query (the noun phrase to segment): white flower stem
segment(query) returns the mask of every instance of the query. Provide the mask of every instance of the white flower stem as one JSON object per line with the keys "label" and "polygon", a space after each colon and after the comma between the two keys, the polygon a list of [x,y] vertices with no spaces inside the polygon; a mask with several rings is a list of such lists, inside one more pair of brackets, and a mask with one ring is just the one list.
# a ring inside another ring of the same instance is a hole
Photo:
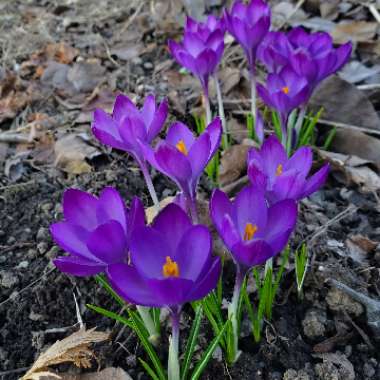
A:
{"label": "white flower stem", "polygon": [[228,133],[225,115],[223,102],[221,88],[220,83],[218,79],[217,74],[214,75],[214,80],[216,89],[218,105],[219,114],[222,124],[223,133],[224,147],[227,148],[229,144],[228,143]]}
{"label": "white flower stem", "polygon": [[241,287],[243,283],[245,275],[245,272],[243,272],[241,267],[238,264],[237,267],[234,289],[232,300],[228,306],[228,316],[232,323],[233,332],[234,352],[234,363],[240,355],[240,352],[238,348],[239,333],[238,330],[238,322],[237,315],[240,295]]}
{"label": "white flower stem", "polygon": [[149,171],[145,163],[144,161],[144,163],[140,163],[140,167],[142,171],[148,190],[155,207],[157,214],[160,210],[160,204],[155,190],[154,187]]}
{"label": "white flower stem", "polygon": [[137,310],[141,317],[145,326],[147,329],[149,333],[149,341],[155,346],[158,344],[159,336],[155,325],[150,313],[150,308],[148,307],[140,306],[136,306]]}
{"label": "white flower stem", "polygon": [[207,95],[204,91],[204,99],[206,115],[206,126],[208,126],[211,122],[212,117],[211,114],[211,109],[210,102],[208,94]]}
{"label": "white flower stem", "polygon": [[254,72],[251,71],[250,75],[251,89],[251,111],[253,119],[255,120],[256,116],[257,97],[256,82],[256,80]]}
{"label": "white flower stem", "polygon": [[297,139],[296,143],[298,143],[298,141],[302,127],[303,123],[306,113],[306,106],[304,105],[302,105],[299,110],[299,111],[296,123],[295,128]]}
{"label": "white flower stem", "polygon": [[180,310],[176,309],[171,311],[172,333],[171,337],[169,339],[169,347],[168,368],[168,380],[180,380],[179,352],[179,330],[180,314]]}

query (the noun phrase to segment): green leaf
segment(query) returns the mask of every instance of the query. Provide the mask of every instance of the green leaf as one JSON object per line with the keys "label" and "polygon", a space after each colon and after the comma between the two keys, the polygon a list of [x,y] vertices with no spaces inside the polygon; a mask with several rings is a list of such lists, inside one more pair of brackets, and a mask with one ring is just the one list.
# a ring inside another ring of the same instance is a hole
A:
{"label": "green leaf", "polygon": [[282,135],[281,122],[279,116],[276,111],[272,111],[271,115],[272,117],[272,121],[275,132],[275,133],[280,141],[282,141]]}
{"label": "green leaf", "polygon": [[197,306],[195,317],[190,331],[187,343],[183,361],[182,372],[181,376],[182,380],[186,380],[187,378],[188,372],[190,368],[191,361],[198,336],[199,331],[202,318],[202,314],[203,310],[202,305]]}
{"label": "green leaf", "polygon": [[140,340],[143,346],[154,366],[157,375],[160,380],[166,380],[166,375],[159,358],[151,343],[149,341],[149,335],[141,320],[137,316],[135,312],[131,311],[129,313],[133,323],[133,328]]}
{"label": "green leaf", "polygon": [[124,324],[133,329],[134,328],[133,323],[132,321],[116,313],[110,311],[98,306],[90,304],[86,304],[87,307],[92,310],[102,315],[120,322]]}
{"label": "green leaf", "polygon": [[96,274],[95,279],[111,296],[111,297],[115,299],[115,301],[119,303],[121,307],[122,306],[126,306],[126,304],[124,300],[113,290],[111,286],[103,275],[97,275]]}
{"label": "green leaf", "polygon": [[159,378],[154,371],[143,359],[139,358],[138,358],[140,362],[141,363],[145,370],[148,374],[153,380],[160,380],[160,376]]}
{"label": "green leaf", "polygon": [[324,143],[323,148],[325,150],[329,150],[331,144],[336,134],[337,130],[335,127],[330,130]]}
{"label": "green leaf", "polygon": [[214,338],[208,348],[204,353],[202,357],[196,366],[194,372],[192,373],[191,380],[198,380],[201,375],[207,364],[211,358],[214,351],[218,345],[223,335],[226,330],[228,325],[232,323],[228,319],[220,331],[218,335]]}

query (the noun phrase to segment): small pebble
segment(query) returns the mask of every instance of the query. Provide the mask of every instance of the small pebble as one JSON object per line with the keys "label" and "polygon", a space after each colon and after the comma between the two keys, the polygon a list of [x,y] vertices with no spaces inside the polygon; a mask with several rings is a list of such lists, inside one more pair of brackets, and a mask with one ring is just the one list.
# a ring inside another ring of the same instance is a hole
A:
{"label": "small pebble", "polygon": [[153,64],[150,62],[148,61],[144,63],[143,66],[145,69],[149,70],[153,69]]}
{"label": "small pebble", "polygon": [[43,254],[47,252],[48,248],[48,244],[45,242],[41,242],[37,244],[37,249],[40,254]]}

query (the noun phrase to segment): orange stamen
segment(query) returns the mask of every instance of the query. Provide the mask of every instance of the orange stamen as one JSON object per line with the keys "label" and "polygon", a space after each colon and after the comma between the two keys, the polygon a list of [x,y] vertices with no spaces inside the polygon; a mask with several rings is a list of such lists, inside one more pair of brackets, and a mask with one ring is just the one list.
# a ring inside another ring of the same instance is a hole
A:
{"label": "orange stamen", "polygon": [[283,165],[281,164],[280,163],[277,167],[276,172],[276,176],[280,176],[283,172]]}
{"label": "orange stamen", "polygon": [[250,241],[254,236],[258,229],[257,225],[254,225],[250,223],[247,223],[245,227],[244,235],[243,240],[246,241]]}
{"label": "orange stamen", "polygon": [[289,88],[290,87],[286,86],[282,88],[282,92],[286,94],[290,93],[289,92]]}
{"label": "orange stamen", "polygon": [[172,277],[179,277],[179,269],[178,264],[171,259],[169,255],[168,257],[167,255],[165,264],[163,266],[163,270],[162,268],[163,275],[165,278]]}
{"label": "orange stamen", "polygon": [[185,155],[189,154],[188,153],[184,140],[181,139],[176,145],[176,147],[179,151]]}

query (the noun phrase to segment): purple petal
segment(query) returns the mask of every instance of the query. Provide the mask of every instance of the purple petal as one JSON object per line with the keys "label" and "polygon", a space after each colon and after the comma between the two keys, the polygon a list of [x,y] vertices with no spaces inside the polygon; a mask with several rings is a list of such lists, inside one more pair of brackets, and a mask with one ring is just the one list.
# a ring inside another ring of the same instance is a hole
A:
{"label": "purple petal", "polygon": [[105,264],[98,263],[92,260],[88,260],[80,257],[70,256],[66,257],[62,256],[54,260],[53,259],[54,264],[61,272],[71,274],[69,275],[84,277],[91,276],[99,273],[105,270]]}
{"label": "purple petal", "polygon": [[192,225],[189,217],[183,209],[179,206],[175,204],[169,204],[159,213],[152,224],[152,228],[162,234],[162,236],[167,237],[167,243],[170,247],[170,251],[173,255],[177,251],[178,245],[186,232],[189,230]]}
{"label": "purple petal", "polygon": [[133,236],[131,237],[130,248],[132,262],[140,273],[146,277],[153,278],[163,278],[163,267],[165,264],[167,255],[168,257],[173,258],[175,253],[169,245],[165,235],[151,227],[140,227],[135,229]]}
{"label": "purple petal", "polygon": [[130,241],[130,240],[135,228],[139,227],[143,227],[145,224],[145,214],[144,207],[141,201],[138,197],[134,197],[132,200],[127,220],[127,240],[128,246]]}
{"label": "purple petal", "polygon": [[220,231],[221,229],[223,220],[225,215],[232,215],[232,205],[227,195],[219,189],[215,189],[212,194],[210,202],[210,215],[213,222],[218,228]]}
{"label": "purple petal", "polygon": [[276,178],[271,192],[267,194],[268,200],[271,204],[273,204],[281,200],[287,199],[291,199],[298,200],[302,197],[302,193],[304,186],[304,180],[299,180],[297,173],[293,170],[289,170]]}
{"label": "purple petal", "polygon": [[148,131],[148,141],[149,143],[158,135],[162,128],[166,120],[168,113],[168,103],[166,99],[160,103],[160,104],[154,115],[152,122],[150,124]]}
{"label": "purple petal", "polygon": [[126,211],[124,203],[120,195],[117,190],[111,187],[106,187],[100,194],[97,208],[96,212],[98,223],[101,224],[105,223],[111,220],[114,220],[120,223],[123,228],[125,233],[127,232],[127,222]]}
{"label": "purple petal", "polygon": [[235,221],[241,237],[243,238],[246,226],[249,223],[258,227],[258,230],[256,236],[260,236],[267,223],[267,205],[263,193],[258,191],[252,186],[247,186],[240,191],[234,200],[233,209],[233,220]]}
{"label": "purple petal", "polygon": [[153,293],[162,306],[170,306],[181,305],[188,301],[188,296],[194,286],[194,282],[193,281],[181,278],[170,277],[165,279],[148,279],[147,283]]}
{"label": "purple petal", "polygon": [[135,105],[130,99],[129,97],[123,94],[121,94],[117,96],[114,106],[113,111],[113,118],[117,124],[123,123],[122,122],[125,117],[138,114],[138,110]]}
{"label": "purple petal", "polygon": [[[111,116],[101,109],[95,109],[92,126],[93,131],[101,135],[108,135],[110,140],[121,144],[120,137],[118,130],[118,125]],[[99,138],[100,142],[102,140]],[[109,142],[104,142],[107,144]]]}
{"label": "purple petal", "polygon": [[86,229],[90,230],[94,229],[97,225],[97,221],[96,210],[98,203],[98,199],[92,195],[86,192],[76,189],[69,189],[64,192],[63,199],[63,210],[64,216],[67,222],[81,226]]}
{"label": "purple petal", "polygon": [[221,121],[219,117],[216,117],[207,127],[205,131],[209,136],[210,138],[210,144],[211,142],[209,160],[213,157],[219,148],[221,142],[222,130],[222,126]]}
{"label": "purple petal", "polygon": [[213,257],[211,263],[209,271],[205,274],[195,282],[194,287],[190,293],[187,298],[187,302],[191,302],[203,298],[214,289],[216,288],[221,272],[221,265],[219,257]]}
{"label": "purple petal", "polygon": [[87,247],[86,242],[90,234],[90,232],[80,226],[70,224],[66,222],[61,222],[50,225],[50,231],[55,242],[64,250],[70,253],[83,258],[90,260],[98,261],[90,252]]}
{"label": "purple petal", "polygon": [[141,110],[140,113],[146,127],[148,130],[148,128],[153,120],[155,114],[156,108],[156,102],[155,97],[152,93],[145,98],[145,101]]}
{"label": "purple petal", "polygon": [[312,162],[312,149],[309,147],[302,147],[296,150],[296,151],[283,167],[284,171],[293,169],[299,173],[305,178],[308,174],[311,168]]}
{"label": "purple petal", "polygon": [[295,201],[288,199],[279,202],[269,208],[268,212],[268,216],[266,234],[265,239],[272,249],[274,253],[280,252],[285,246],[291,233],[294,229],[297,221],[297,205]]}
{"label": "purple petal", "polygon": [[127,261],[128,248],[124,229],[118,221],[110,221],[101,225],[92,232],[87,241],[87,246],[91,253],[99,259],[102,263],[110,264]]}
{"label": "purple petal", "polygon": [[306,197],[310,195],[319,189],[325,183],[328,176],[329,170],[329,164],[325,164],[322,168],[307,180],[306,183],[302,197]]}
{"label": "purple petal", "polygon": [[126,264],[113,264],[107,268],[107,275],[113,289],[126,301],[133,304],[154,307],[160,307],[164,305],[159,303],[155,295],[148,286],[144,277],[140,275],[136,268]]}
{"label": "purple petal", "polygon": [[262,157],[264,169],[265,172],[270,179],[276,176],[278,165],[284,165],[287,161],[287,155],[285,149],[281,143],[275,135],[270,135],[265,141],[261,148],[260,152]]}
{"label": "purple petal", "polygon": [[254,164],[250,164],[248,168],[248,176],[252,185],[256,190],[261,192],[265,192],[267,185],[267,178],[263,172]]}
{"label": "purple petal", "polygon": [[249,267],[260,265],[266,262],[267,260],[275,255],[270,246],[270,245],[263,240],[255,240],[257,241],[244,242],[240,242],[235,245],[232,250],[232,254],[237,262],[246,266]]}
{"label": "purple petal", "polygon": [[193,134],[188,127],[184,124],[180,122],[174,122],[170,127],[167,134],[165,141],[174,147],[182,140],[184,143],[186,147],[187,151],[189,151],[195,140],[195,138]]}
{"label": "purple petal", "polygon": [[211,235],[207,227],[202,225],[197,225],[190,228],[183,236],[177,248],[177,250],[173,260],[177,262],[179,269],[181,278],[185,278],[191,280],[196,281],[209,259],[210,258],[212,245]]}
{"label": "purple petal", "polygon": [[226,214],[225,215],[222,221],[220,228],[217,227],[219,234],[229,251],[231,251],[235,244],[242,240],[238,230],[233,221],[230,215]]}
{"label": "purple petal", "polygon": [[267,106],[271,108],[275,108],[275,103],[273,102],[271,94],[268,91],[263,85],[259,84],[257,84],[257,90],[258,94],[263,101]]}
{"label": "purple petal", "polygon": [[210,136],[206,133],[202,133],[195,141],[191,147],[190,151],[188,153],[188,159],[191,165],[192,170],[192,174],[194,182],[196,182],[198,178],[202,173],[207,165],[209,161],[210,152],[211,148]]}

